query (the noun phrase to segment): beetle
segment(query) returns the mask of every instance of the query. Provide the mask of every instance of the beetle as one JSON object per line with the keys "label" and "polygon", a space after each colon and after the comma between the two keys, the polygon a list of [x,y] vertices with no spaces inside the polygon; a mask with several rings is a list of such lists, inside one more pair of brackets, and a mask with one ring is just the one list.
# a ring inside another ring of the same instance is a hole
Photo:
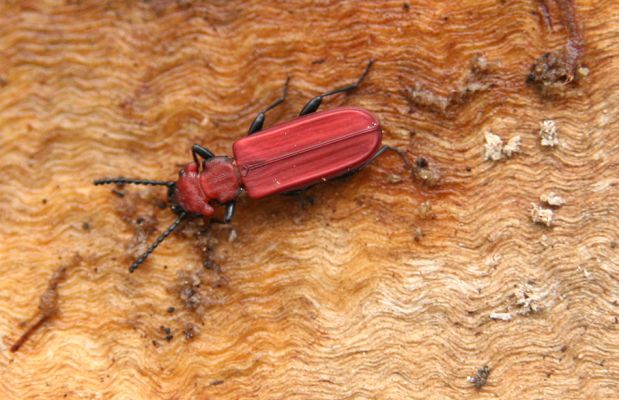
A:
{"label": "beetle", "polygon": [[[245,191],[250,198],[257,199],[276,194],[295,194],[321,182],[353,174],[369,164],[387,150],[396,152],[403,160],[406,166],[410,167],[406,151],[382,144],[382,129],[378,120],[371,112],[359,107],[339,107],[328,111],[316,112],[324,98],[340,93],[351,92],[362,83],[374,62],[370,60],[361,76],[355,83],[324,93],[313,98],[305,105],[296,119],[262,130],[267,112],[284,102],[287,96],[289,79],[285,83],[282,96],[258,114],[250,126],[247,136],[233,143],[234,158],[216,155],[208,149],[197,144],[192,146],[193,161],[181,168],[177,182],[124,178],[125,177],[99,179],[94,181],[94,185],[113,184],[128,184],[166,186],[168,190],[168,199],[172,210],[178,217],[130,267],[128,272],[134,272],[166,237],[171,234],[184,219],[191,217],[205,217],[216,223],[229,223],[233,218],[237,198]],[[214,218],[215,206],[225,206],[224,221]]]}

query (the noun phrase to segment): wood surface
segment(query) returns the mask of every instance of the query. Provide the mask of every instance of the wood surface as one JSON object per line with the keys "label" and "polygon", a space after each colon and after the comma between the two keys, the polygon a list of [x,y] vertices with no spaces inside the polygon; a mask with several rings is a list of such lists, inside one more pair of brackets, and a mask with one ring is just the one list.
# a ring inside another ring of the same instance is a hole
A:
{"label": "wood surface", "polygon": [[[570,399],[619,397],[619,134],[619,3],[614,0],[317,1],[299,0],[227,1],[6,1],[0,4],[0,388],[1,398],[396,399],[433,398]],[[377,61],[359,90],[324,101],[324,109],[338,105],[362,106],[379,116],[385,129],[384,143],[406,149],[416,168],[407,171],[396,155],[386,155],[351,179],[319,185],[303,196],[240,201],[233,225],[208,230],[197,220],[175,233],[132,275],[126,269],[173,220],[163,188],[92,186],[93,179],[110,175],[173,180],[196,142],[220,154],[230,154],[233,141],[244,135],[255,115],[279,96],[286,77],[291,76],[289,100],[267,116],[266,126],[294,117],[310,97],[356,80],[370,57]],[[519,151],[495,161],[484,156],[488,131],[506,141],[517,135],[522,139]],[[542,120],[555,121],[558,145],[542,147],[538,131]],[[566,204],[554,210],[550,227],[539,210],[550,208],[539,199],[554,191]],[[485,365],[490,369],[486,381],[473,378]],[[16,350],[19,338],[32,326],[31,333]]]}

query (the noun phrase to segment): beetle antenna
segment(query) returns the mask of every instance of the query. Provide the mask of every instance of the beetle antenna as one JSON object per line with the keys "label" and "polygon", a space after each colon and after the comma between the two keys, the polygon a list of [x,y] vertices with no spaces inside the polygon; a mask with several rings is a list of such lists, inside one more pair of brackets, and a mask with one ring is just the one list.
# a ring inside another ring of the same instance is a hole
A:
{"label": "beetle antenna", "polygon": [[129,272],[133,273],[159,245],[171,234],[188,215],[186,211],[182,211],[179,216],[157,239],[146,251],[146,252],[139,257],[129,268]]}
{"label": "beetle antenna", "polygon": [[127,184],[143,185],[162,186],[166,186],[170,187],[174,186],[175,182],[169,181],[145,180],[139,179],[135,179],[119,177],[120,178],[108,178],[100,179],[93,181],[94,185],[115,184],[120,184],[118,185]]}

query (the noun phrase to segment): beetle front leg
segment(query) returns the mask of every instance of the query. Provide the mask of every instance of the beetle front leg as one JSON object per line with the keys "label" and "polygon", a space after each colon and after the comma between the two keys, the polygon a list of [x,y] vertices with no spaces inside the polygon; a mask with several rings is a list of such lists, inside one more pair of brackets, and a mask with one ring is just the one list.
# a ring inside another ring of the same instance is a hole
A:
{"label": "beetle front leg", "polygon": [[340,93],[347,92],[351,91],[355,89],[362,83],[369,71],[375,60],[370,60],[367,65],[365,70],[361,76],[356,83],[337,89],[330,91],[315,97],[312,99],[304,106],[299,115],[301,116],[309,114],[315,112],[319,107],[323,99],[328,96],[334,95]]}
{"label": "beetle front leg", "polygon": [[198,155],[204,159],[205,160],[215,157],[214,153],[204,147],[201,146],[195,143],[192,147],[192,154],[194,161],[197,165],[200,165],[198,161]]}
{"label": "beetle front leg", "polygon": [[224,223],[230,223],[235,213],[236,201],[237,200],[233,200],[226,205],[224,217]]}
{"label": "beetle front leg", "polygon": [[237,200],[233,200],[232,202],[226,203],[224,216],[224,220],[221,220],[217,218],[211,218],[210,221],[212,223],[222,224],[226,224],[230,223],[235,213],[236,201]]}
{"label": "beetle front leg", "polygon": [[265,109],[258,114],[250,126],[248,132],[248,136],[249,136],[261,130],[262,130],[264,124],[266,112],[267,112],[284,102],[287,96],[288,92],[288,85],[290,78],[288,77],[285,83],[283,91],[283,95]]}

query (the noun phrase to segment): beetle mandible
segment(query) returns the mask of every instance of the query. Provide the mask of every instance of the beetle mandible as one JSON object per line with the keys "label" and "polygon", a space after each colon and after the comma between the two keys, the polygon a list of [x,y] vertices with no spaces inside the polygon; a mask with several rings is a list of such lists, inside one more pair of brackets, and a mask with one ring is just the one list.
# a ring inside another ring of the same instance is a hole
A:
{"label": "beetle mandible", "polygon": [[233,143],[234,158],[215,155],[206,148],[196,144],[192,148],[193,161],[182,168],[176,182],[124,178],[120,177],[95,180],[94,185],[115,184],[158,185],[168,187],[168,198],[173,212],[179,216],[130,267],[128,272],[134,272],[166,237],[170,235],[184,219],[191,217],[212,217],[215,211],[213,206],[225,206],[224,221],[211,218],[212,222],[227,223],[232,220],[235,210],[236,200],[241,193],[246,192],[250,198],[258,199],[269,195],[294,193],[327,180],[353,174],[370,163],[387,150],[393,151],[401,156],[406,166],[411,167],[404,150],[382,144],[382,129],[377,118],[365,109],[357,107],[339,107],[328,111],[316,112],[325,97],[354,90],[361,84],[373,64],[371,59],[360,78],[354,83],[322,94],[313,98],[305,105],[296,119],[262,130],[267,112],[285,101],[287,95],[289,78],[285,83],[282,96],[258,114],[250,126],[247,136]]}

